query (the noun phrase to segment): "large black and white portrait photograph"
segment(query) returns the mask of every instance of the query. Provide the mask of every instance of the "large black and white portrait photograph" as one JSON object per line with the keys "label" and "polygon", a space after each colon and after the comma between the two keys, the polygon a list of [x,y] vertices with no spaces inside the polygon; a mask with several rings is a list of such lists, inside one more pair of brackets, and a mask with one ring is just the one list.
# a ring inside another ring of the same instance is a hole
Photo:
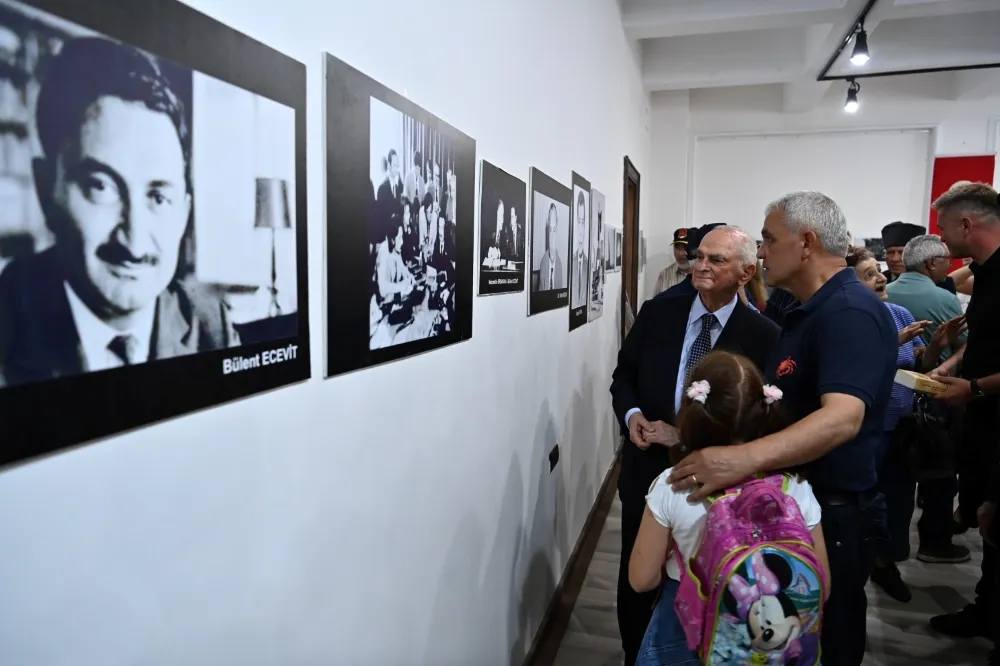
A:
{"label": "large black and white portrait photograph", "polygon": [[615,272],[620,272],[622,265],[622,230],[616,228],[615,233]]}
{"label": "large black and white portrait photograph", "polygon": [[526,246],[525,239],[525,223],[526,184],[520,179],[482,159],[480,171],[480,212],[479,295],[492,295],[524,291]]}
{"label": "large black and white portrait photograph", "polygon": [[[0,1],[0,44],[5,56],[0,72],[2,158],[0,221],[0,420],[4,462],[103,436],[308,377],[308,326],[297,314],[305,310],[304,66],[179,3],[99,0],[85,3]],[[24,413],[41,413],[54,404],[86,413],[86,418],[24,419]],[[202,60],[195,45],[204,40],[228,46],[225,58]]]}
{"label": "large black and white portrait photograph", "polygon": [[533,167],[530,172],[530,213],[532,221],[531,240],[531,271],[528,315],[532,315],[567,306],[569,301],[569,237],[571,189]]}
{"label": "large black and white portrait photograph", "polygon": [[610,273],[614,272],[615,266],[615,258],[614,254],[615,248],[615,229],[610,225],[605,222],[604,229],[604,247],[605,265],[606,273]]}
{"label": "large black and white portrait photograph", "polygon": [[603,306],[606,266],[605,257],[606,252],[605,243],[605,226],[604,222],[605,196],[596,189],[591,189],[590,227],[591,257],[589,285],[590,289],[588,299],[588,321],[592,321],[600,317],[603,312]]}
{"label": "large black and white portrait photograph", "polygon": [[588,298],[590,291],[589,279],[590,275],[590,199],[591,189],[590,182],[573,171],[571,176],[572,188],[572,206],[570,232],[571,257],[570,262],[570,293],[569,330],[573,330],[588,322]]}
{"label": "large black and white portrait photograph", "polygon": [[474,140],[420,107],[331,55],[326,55],[327,214],[328,375],[335,375],[437,348],[471,338],[476,155]]}

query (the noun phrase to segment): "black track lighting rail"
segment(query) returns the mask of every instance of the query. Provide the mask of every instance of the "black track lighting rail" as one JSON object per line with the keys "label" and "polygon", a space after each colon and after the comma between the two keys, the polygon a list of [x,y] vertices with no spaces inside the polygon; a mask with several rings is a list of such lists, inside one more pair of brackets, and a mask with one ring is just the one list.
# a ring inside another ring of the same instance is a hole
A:
{"label": "black track lighting rail", "polygon": [[851,43],[854,36],[859,30],[863,28],[864,22],[878,0],[868,0],[817,77],[817,81],[853,81],[857,79],[877,78],[895,76],[901,76],[945,72],[967,71],[1000,68],[1000,62],[953,66],[931,67],[925,68],[866,72],[853,72],[849,74],[837,75],[829,75],[830,71],[846,49]]}
{"label": "black track lighting rail", "polygon": [[832,55],[828,60],[817,78],[817,81],[848,80],[854,78],[862,78],[862,76],[853,75],[847,76],[831,76],[828,74],[849,44],[850,44],[855,33],[862,27],[865,20],[878,0],[868,0],[865,5],[849,28]]}

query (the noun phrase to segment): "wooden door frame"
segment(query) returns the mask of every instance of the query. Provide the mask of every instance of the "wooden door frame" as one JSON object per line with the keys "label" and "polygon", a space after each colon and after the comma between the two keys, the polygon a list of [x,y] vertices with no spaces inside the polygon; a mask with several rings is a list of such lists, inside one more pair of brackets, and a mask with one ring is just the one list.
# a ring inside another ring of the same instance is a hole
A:
{"label": "wooden door frame", "polygon": [[[630,302],[634,315],[638,314],[639,305],[638,280],[638,251],[641,180],[640,174],[626,154],[623,165],[622,223],[623,245],[621,289],[621,327],[622,340],[625,335],[626,309],[628,300],[626,296],[630,287],[633,295]],[[627,211],[628,201],[628,189],[630,183],[635,187],[635,197],[632,230],[629,232]],[[627,247],[631,247],[631,270],[627,275],[625,269],[625,258],[628,254]]]}

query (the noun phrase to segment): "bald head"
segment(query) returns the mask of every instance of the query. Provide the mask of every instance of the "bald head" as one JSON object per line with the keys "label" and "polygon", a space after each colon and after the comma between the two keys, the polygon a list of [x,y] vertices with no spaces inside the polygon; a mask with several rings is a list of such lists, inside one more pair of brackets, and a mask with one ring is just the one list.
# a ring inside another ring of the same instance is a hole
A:
{"label": "bald head", "polygon": [[699,245],[699,250],[707,243],[712,247],[717,247],[725,245],[727,247],[726,254],[739,260],[743,266],[756,264],[757,245],[755,240],[746,232],[739,227],[726,225],[713,229],[704,237]]}

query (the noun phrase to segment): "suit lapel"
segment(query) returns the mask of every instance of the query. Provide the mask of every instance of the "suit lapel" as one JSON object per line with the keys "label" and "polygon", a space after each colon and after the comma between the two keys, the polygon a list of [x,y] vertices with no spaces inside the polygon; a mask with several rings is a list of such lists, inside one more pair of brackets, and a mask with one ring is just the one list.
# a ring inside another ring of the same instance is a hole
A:
{"label": "suit lapel", "polygon": [[746,315],[754,315],[747,306],[743,304],[741,300],[737,299],[736,305],[720,335],[713,349],[730,349],[735,346],[739,346],[742,331],[745,329]]}
{"label": "suit lapel", "polygon": [[683,349],[684,339],[691,308],[697,294],[693,296],[673,299],[674,308],[667,314],[668,320],[667,324],[664,328],[665,339],[662,348],[667,356],[663,362],[665,380],[670,387],[666,412],[671,416],[670,421],[675,423],[676,417],[674,402],[676,386],[676,381],[680,367],[680,361]]}
{"label": "suit lapel", "polygon": [[186,317],[183,305],[178,295],[172,289],[168,288],[157,299],[156,321],[154,327],[151,347],[154,359],[170,358],[190,354],[197,352],[198,339],[196,324],[193,313],[188,311]]}

